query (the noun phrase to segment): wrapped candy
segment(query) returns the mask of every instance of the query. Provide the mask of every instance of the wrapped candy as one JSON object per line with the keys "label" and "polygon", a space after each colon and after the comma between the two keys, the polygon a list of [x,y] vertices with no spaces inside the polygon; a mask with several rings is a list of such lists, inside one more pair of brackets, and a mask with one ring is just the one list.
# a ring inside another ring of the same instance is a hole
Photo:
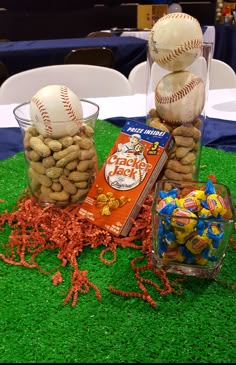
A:
{"label": "wrapped candy", "polygon": [[222,190],[216,190],[213,183],[210,179],[206,184],[205,187],[199,183],[199,188],[194,189],[185,196],[183,196],[183,189],[182,191],[175,188],[168,192],[159,190],[156,206],[156,210],[161,218],[159,222],[157,238],[158,238],[158,255],[165,263],[174,262],[192,265],[206,266],[210,263],[216,262],[218,258],[218,250],[225,235],[224,217],[232,216],[228,200],[226,199],[226,195],[220,196]]}
{"label": "wrapped candy", "polygon": [[201,208],[200,204],[200,200],[196,197],[192,196],[187,196],[184,198],[178,199],[178,205],[183,208],[186,209],[190,210],[194,212],[197,212]]}
{"label": "wrapped candy", "polygon": [[172,213],[171,222],[172,226],[175,227],[184,229],[187,232],[192,232],[197,222],[197,215],[187,209],[181,208],[175,208]]}
{"label": "wrapped candy", "polygon": [[219,215],[223,216],[227,211],[227,209],[224,201],[222,197],[216,194],[209,194],[211,195],[207,196],[207,202],[209,209],[214,217],[218,217]]}

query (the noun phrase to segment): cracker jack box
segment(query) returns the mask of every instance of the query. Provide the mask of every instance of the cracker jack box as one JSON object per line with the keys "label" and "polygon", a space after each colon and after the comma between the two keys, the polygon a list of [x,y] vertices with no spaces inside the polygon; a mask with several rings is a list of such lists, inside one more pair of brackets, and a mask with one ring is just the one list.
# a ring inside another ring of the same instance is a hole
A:
{"label": "cracker jack box", "polygon": [[162,4],[158,5],[137,5],[137,29],[151,29],[157,20],[168,13],[168,5],[166,4]]}
{"label": "cracker jack box", "polygon": [[133,223],[132,219],[136,218],[141,208],[144,201],[151,190],[168,158],[168,153],[174,144],[174,140],[171,134],[149,126],[141,122],[127,121],[117,138],[107,158],[104,162],[96,178],[79,210],[79,214],[90,221],[94,224],[104,229],[117,236],[127,236]]}

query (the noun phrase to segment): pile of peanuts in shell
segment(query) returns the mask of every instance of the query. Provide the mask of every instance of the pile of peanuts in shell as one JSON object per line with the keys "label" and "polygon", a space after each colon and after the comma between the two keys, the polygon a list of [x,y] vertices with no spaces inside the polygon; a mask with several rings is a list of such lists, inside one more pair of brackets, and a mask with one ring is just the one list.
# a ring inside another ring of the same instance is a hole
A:
{"label": "pile of peanuts in shell", "polygon": [[[175,142],[168,157],[168,160],[165,165],[162,171],[162,178],[170,180],[195,180],[196,166],[195,164],[199,149],[201,146],[201,129],[202,121],[198,118],[194,121],[190,123],[186,124],[171,124],[164,121],[159,117],[156,109],[151,109],[149,113],[150,117],[147,122],[147,124],[153,127],[172,134],[174,138]],[[172,186],[166,186],[166,190],[172,189]]]}
{"label": "pile of peanuts in shell", "polygon": [[69,204],[82,202],[93,182],[97,171],[97,156],[93,138],[94,131],[91,126],[84,124],[81,128],[79,133],[73,136],[68,135],[60,138],[45,137],[38,133],[37,129],[33,127],[29,127],[25,132],[24,139],[24,148],[26,160],[28,164],[28,174],[29,184],[32,194],[42,202],[53,204],[56,206],[65,206]]}

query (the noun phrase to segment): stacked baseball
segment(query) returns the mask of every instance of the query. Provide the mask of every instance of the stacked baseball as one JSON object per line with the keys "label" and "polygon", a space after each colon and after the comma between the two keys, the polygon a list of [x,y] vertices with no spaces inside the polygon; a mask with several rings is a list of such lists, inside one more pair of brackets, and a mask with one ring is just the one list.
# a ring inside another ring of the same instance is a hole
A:
{"label": "stacked baseball", "polygon": [[187,70],[200,56],[202,52],[203,40],[203,34],[199,22],[193,17],[184,13],[171,13],[162,17],[156,22],[151,30],[148,45],[151,58],[156,63],[163,69],[169,72],[157,82],[155,89],[155,108],[149,111],[150,118],[147,123],[152,126],[163,130],[172,132],[175,139],[175,145],[163,170],[163,178],[177,180],[194,180],[196,177],[196,161],[199,150],[201,138],[201,121],[199,117],[203,110],[205,102],[205,85],[202,79],[193,73]]}

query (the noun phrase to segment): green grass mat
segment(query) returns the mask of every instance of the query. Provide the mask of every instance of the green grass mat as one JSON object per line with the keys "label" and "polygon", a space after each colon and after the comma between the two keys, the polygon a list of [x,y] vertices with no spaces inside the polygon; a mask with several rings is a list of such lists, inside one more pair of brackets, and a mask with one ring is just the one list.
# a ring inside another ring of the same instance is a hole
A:
{"label": "green grass mat", "polygon": [[[236,274],[235,270],[236,250],[229,244],[223,265],[216,281],[189,277],[181,283],[183,291],[182,295],[172,294],[163,297],[150,286],[149,291],[157,303],[155,308],[141,298],[125,297],[113,294],[109,289],[109,285],[127,291],[139,291],[130,263],[133,258],[140,256],[140,252],[134,249],[117,247],[117,261],[111,265],[102,264],[99,255],[104,246],[93,249],[87,246],[78,257],[80,270],[88,270],[88,279],[99,287],[102,296],[101,301],[97,300],[93,288],[86,294],[80,294],[77,304],[74,308],[69,303],[63,307],[62,303],[70,284],[71,267],[67,266],[62,269],[64,282],[57,286],[53,286],[51,275],[45,275],[36,270],[7,264],[0,260],[0,363],[29,363],[158,363],[162,362],[185,363],[232,363],[236,361],[236,291],[227,286],[236,284]],[[0,162],[0,198],[5,200],[0,206],[0,212],[11,211],[21,193],[26,186],[23,152]],[[202,149],[200,179],[205,180],[209,174],[214,174],[218,182],[224,183],[230,188],[235,206],[236,200],[236,154],[205,147]],[[100,166],[109,152],[118,134],[121,129],[98,120],[96,140]],[[54,268],[59,262],[56,256],[57,252],[45,251],[40,254],[38,259],[45,269]],[[9,231],[0,232],[1,245],[8,241]],[[144,272],[143,277],[153,279],[152,272]],[[175,279],[174,275],[168,274],[169,279]]]}

